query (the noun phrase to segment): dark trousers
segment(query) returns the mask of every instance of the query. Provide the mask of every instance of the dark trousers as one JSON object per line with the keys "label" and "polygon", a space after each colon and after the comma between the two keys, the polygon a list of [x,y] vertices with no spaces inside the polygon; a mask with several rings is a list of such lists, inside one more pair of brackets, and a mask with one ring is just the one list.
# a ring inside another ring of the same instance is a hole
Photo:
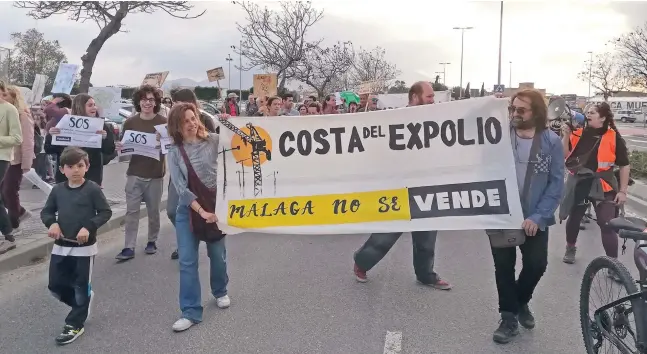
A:
{"label": "dark trousers", "polygon": [[23,176],[21,164],[16,165],[11,165],[8,169],[0,185],[0,190],[5,206],[8,211],[8,215],[12,228],[14,229],[19,227],[19,217],[25,213],[25,209],[20,205],[19,192]]}
{"label": "dark trousers", "polygon": [[87,318],[89,306],[91,286],[90,282],[94,257],[80,257],[52,255],[50,260],[49,277],[49,283],[48,288],[56,298],[71,308],[71,310],[65,319],[65,323],[76,328],[82,328]]}
{"label": "dark trousers", "polygon": [[[433,270],[434,266],[435,250],[437,231],[418,231],[412,233],[413,255],[413,263],[416,276],[419,281],[426,284],[432,284],[436,282],[438,278],[437,274]],[[376,265],[388,252],[403,233],[401,232],[393,233],[373,233],[366,242],[355,254],[354,259],[357,266],[364,271],[368,271]]]}
{"label": "dark trousers", "polygon": [[[616,196],[616,192],[608,192],[604,194],[605,200],[594,206],[596,215],[597,223],[600,227],[603,247],[607,256],[617,258],[618,256],[618,236],[616,232],[607,225],[610,220],[618,216],[619,212],[617,205],[613,202]],[[574,206],[566,222],[566,240],[569,245],[575,245],[578,237],[580,223],[584,216],[590,204],[581,204]]]}
{"label": "dark trousers", "polygon": [[527,304],[531,299],[534,291],[545,271],[547,266],[548,240],[548,228],[544,231],[538,231],[536,235],[531,237],[527,236],[524,244],[519,247],[522,255],[522,269],[517,280],[515,280],[515,270],[517,250],[516,247],[498,248],[492,248],[492,252],[494,260],[496,282],[499,301],[499,312],[510,312],[518,315],[520,306]]}
{"label": "dark trousers", "polygon": [[33,162],[33,166],[36,172],[43,180],[47,180],[49,176],[49,171],[51,168],[51,164],[48,155],[44,153],[40,153],[36,155],[36,156]]}
{"label": "dark trousers", "polygon": [[[7,211],[5,208],[5,203],[1,192],[0,194],[0,230],[7,240],[13,241],[13,237],[7,237],[7,235],[11,235],[13,228],[11,225]],[[10,161],[0,161],[0,183],[1,185],[10,166]]]}

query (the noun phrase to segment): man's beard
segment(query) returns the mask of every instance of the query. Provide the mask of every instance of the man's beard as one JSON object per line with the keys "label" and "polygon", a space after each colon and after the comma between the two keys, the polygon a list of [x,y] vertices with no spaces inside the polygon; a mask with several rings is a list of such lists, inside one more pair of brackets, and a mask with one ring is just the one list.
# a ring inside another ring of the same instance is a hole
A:
{"label": "man's beard", "polygon": [[523,118],[519,117],[513,117],[511,121],[512,126],[518,129],[524,130],[534,128],[535,124],[533,120],[523,120]]}

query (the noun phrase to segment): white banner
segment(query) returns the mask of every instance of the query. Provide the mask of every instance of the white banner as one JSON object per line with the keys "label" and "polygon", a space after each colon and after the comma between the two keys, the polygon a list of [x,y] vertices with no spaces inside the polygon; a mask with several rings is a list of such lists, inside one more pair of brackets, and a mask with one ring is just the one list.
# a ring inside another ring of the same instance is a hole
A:
{"label": "white banner", "polygon": [[49,79],[47,75],[40,74],[36,74],[32,87],[30,96],[27,102],[30,106],[41,101],[47,81]]}
{"label": "white banner", "polygon": [[60,63],[55,80],[53,86],[51,90],[52,93],[63,93],[70,94],[75,82],[77,72],[80,65],[75,64],[65,63]]}
{"label": "white banner", "polygon": [[88,93],[94,99],[96,104],[100,109],[101,117],[119,117],[119,110],[121,107],[121,97],[122,89],[118,87],[90,87]]}
{"label": "white banner", "polygon": [[161,124],[155,126],[155,130],[160,134],[160,143],[162,154],[167,154],[172,142],[171,138],[169,137],[167,124]]}
{"label": "white banner", "polygon": [[55,127],[60,129],[60,134],[52,135],[52,145],[84,147],[91,148],[100,148],[102,144],[102,134],[96,133],[103,130],[104,119],[100,118],[70,115],[64,115]]}
{"label": "white banner", "polygon": [[518,229],[523,221],[508,127],[507,101],[489,97],[447,103],[357,114],[298,117],[283,116],[270,119],[259,117],[237,117],[221,122],[218,198],[216,212],[221,227],[227,234],[248,231],[296,234],[333,234],[435,230],[494,229]]}
{"label": "white banner", "polygon": [[130,155],[139,155],[144,156],[158,160],[160,160],[160,152],[157,140],[156,134],[152,133],[148,133],[131,130],[126,130],[123,135],[122,142],[121,140],[122,147],[118,150],[118,154],[123,156]]}

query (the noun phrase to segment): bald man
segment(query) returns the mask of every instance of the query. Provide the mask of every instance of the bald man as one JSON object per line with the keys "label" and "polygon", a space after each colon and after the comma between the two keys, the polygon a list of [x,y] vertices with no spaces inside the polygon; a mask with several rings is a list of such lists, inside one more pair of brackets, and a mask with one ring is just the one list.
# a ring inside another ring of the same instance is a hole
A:
{"label": "bald man", "polygon": [[[435,248],[437,231],[414,231],[412,234],[414,270],[418,281],[422,284],[438,289],[445,290],[450,290],[453,286],[446,281],[441,279],[438,274],[434,272],[434,268]],[[402,234],[402,232],[395,232],[393,233],[376,233],[372,234],[363,246],[354,254],[354,272],[357,280],[362,283],[368,281],[366,272],[373,268],[389,251]],[[419,81],[414,84],[410,89],[408,95],[409,102],[407,106],[414,106],[432,104],[434,103],[434,91],[432,86],[429,82]]]}

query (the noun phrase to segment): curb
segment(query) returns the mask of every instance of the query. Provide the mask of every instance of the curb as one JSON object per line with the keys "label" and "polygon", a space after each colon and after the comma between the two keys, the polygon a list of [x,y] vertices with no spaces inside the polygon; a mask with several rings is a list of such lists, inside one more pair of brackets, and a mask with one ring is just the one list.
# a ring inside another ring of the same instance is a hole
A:
{"label": "curb", "polygon": [[[14,270],[18,268],[30,265],[37,261],[49,257],[54,244],[54,240],[48,237],[44,237],[19,247],[4,254],[0,255],[0,272],[5,272]],[[103,234],[119,228],[125,223],[125,213],[126,215],[125,205],[114,207],[112,218],[98,230],[97,235]],[[147,217],[146,206],[142,205],[140,208],[140,219]],[[160,204],[160,212],[166,211],[167,200],[163,199]]]}

